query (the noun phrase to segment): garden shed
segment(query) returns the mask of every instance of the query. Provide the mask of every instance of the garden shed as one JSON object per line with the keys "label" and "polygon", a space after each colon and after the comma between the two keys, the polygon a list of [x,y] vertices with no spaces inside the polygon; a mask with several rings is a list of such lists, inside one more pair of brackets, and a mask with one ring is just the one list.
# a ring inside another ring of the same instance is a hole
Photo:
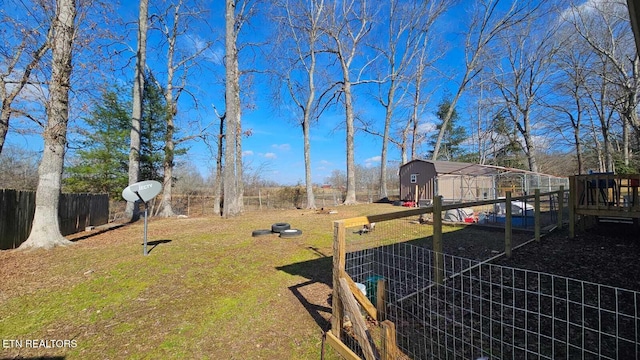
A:
{"label": "garden shed", "polygon": [[548,192],[558,190],[562,185],[568,190],[568,179],[560,177],[517,169],[497,166],[458,162],[415,159],[402,165],[399,172],[400,184],[400,200],[414,201],[418,204],[430,203],[434,196],[442,196],[444,202],[455,203],[499,198],[505,196],[506,191],[511,191],[514,196],[524,195],[538,189]]}

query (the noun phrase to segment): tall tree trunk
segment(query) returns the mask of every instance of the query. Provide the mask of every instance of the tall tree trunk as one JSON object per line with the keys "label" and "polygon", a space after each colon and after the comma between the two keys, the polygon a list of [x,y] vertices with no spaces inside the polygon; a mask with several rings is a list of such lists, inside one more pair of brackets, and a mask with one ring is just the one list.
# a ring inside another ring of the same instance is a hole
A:
{"label": "tall tree trunk", "polygon": [[310,52],[309,50],[310,64],[307,74],[307,80],[309,92],[303,112],[303,120],[302,124],[303,134],[303,147],[305,166],[305,181],[307,200],[307,209],[316,209],[315,198],[313,188],[311,168],[310,145],[310,131],[311,113],[315,99],[316,87],[315,82],[316,60],[315,40],[316,40],[315,26],[316,26],[315,18],[313,18],[313,31],[310,35]]}
{"label": "tall tree trunk", "polygon": [[240,100],[239,79],[237,39],[235,8],[237,3],[233,0],[226,0],[225,21],[225,70],[226,74],[225,85],[225,98],[226,108],[225,119],[226,123],[225,148],[225,156],[223,173],[223,185],[224,199],[223,216],[226,218],[239,215],[242,211],[242,207],[238,200],[241,195],[238,185],[242,180],[240,170],[237,165],[241,164],[241,159],[237,159],[238,154],[238,150],[240,115]]}
{"label": "tall tree trunk", "polygon": [[352,101],[352,88],[349,79],[348,69],[343,69],[344,81],[345,106],[346,116],[346,133],[347,179],[346,197],[343,203],[346,205],[356,204],[355,171],[354,146],[354,113]]}
{"label": "tall tree trunk", "polygon": [[[141,122],[142,116],[142,109],[145,77],[144,72],[146,64],[146,49],[148,25],[148,0],[140,0],[137,41],[137,49],[133,91],[132,114],[132,118],[130,138],[129,169],[128,173],[130,185],[139,181],[140,169]],[[128,202],[125,211],[125,217],[131,221],[136,221],[139,217],[138,208],[134,202]]]}
{"label": "tall tree trunk", "polygon": [[391,83],[387,98],[387,104],[385,114],[385,121],[383,133],[381,156],[380,179],[380,183],[379,198],[388,198],[387,183],[387,163],[389,135],[394,106],[393,104],[396,86],[395,77],[391,81]]}
{"label": "tall tree trunk", "polygon": [[530,112],[527,110],[523,112],[523,127],[518,126],[525,143],[525,151],[530,171],[536,173],[538,172],[538,168],[536,156],[536,149],[535,144],[533,140],[530,117]]}
{"label": "tall tree trunk", "polygon": [[406,163],[407,161],[407,154],[408,142],[410,126],[411,122],[407,122],[401,134],[400,150],[401,154],[401,165]]}
{"label": "tall tree trunk", "polygon": [[219,116],[220,124],[218,138],[216,157],[216,170],[214,186],[214,205],[213,210],[216,215],[222,215],[221,209],[222,183],[223,169],[222,164],[223,152],[224,130],[224,125],[225,121],[224,116]]}
{"label": "tall tree trunk", "polygon": [[167,83],[165,91],[166,117],[165,144],[163,166],[163,193],[160,208],[160,216],[165,217],[171,217],[175,215],[172,206],[173,169],[174,165],[175,149],[174,134],[175,130],[174,119],[177,113],[177,105],[173,95],[174,67],[174,59],[177,37],[177,29],[179,21],[179,13],[182,3],[181,1],[176,4],[174,9],[173,28],[172,32],[168,34],[167,71]]}
{"label": "tall tree trunk", "polygon": [[27,240],[21,245],[19,249],[36,248],[52,248],[58,245],[72,244],[62,236],[59,228],[58,215],[59,201],[66,143],[67,128],[69,113],[69,101],[70,79],[72,68],[72,49],[75,36],[75,29],[76,5],[74,0],[59,0],[56,4],[56,15],[53,26],[52,50],[52,70],[49,88],[49,97],[47,109],[47,116],[48,122],[44,132],[44,151],[38,171],[39,178],[36,194],[36,207],[31,232]]}
{"label": "tall tree trunk", "polygon": [[[574,126],[573,131],[575,146],[576,155],[578,168],[578,174],[584,174],[584,165],[582,145],[580,134],[580,126]],[[574,123],[579,124],[579,119]],[[578,112],[578,118],[580,115]]]}
{"label": "tall tree trunk", "polygon": [[[241,123],[241,115],[240,106],[241,108],[239,93],[238,91],[237,105],[238,111],[237,110],[236,131],[236,186],[237,190],[236,195],[236,212],[239,214],[244,212],[244,203],[243,199],[244,193],[243,167],[242,154],[242,137],[243,133]],[[239,71],[236,66],[236,72],[239,76]],[[236,64],[237,67],[237,61]],[[238,80],[239,83],[239,77]]]}
{"label": "tall tree trunk", "polygon": [[315,198],[313,188],[311,169],[310,148],[310,131],[309,116],[305,111],[305,119],[302,125],[303,129],[304,147],[305,175],[305,181],[307,197],[307,209],[316,209]]}

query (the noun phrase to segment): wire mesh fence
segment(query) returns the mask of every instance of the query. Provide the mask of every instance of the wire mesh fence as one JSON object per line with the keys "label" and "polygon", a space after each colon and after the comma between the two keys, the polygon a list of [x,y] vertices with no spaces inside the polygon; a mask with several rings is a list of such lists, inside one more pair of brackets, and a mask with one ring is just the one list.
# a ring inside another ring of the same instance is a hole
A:
{"label": "wire mesh fence", "polygon": [[[433,359],[640,359],[640,292],[568,278],[547,273],[495,265],[490,261],[504,251],[504,232],[480,230],[476,227],[451,228],[443,236],[443,254],[435,253],[431,247],[433,228],[418,221],[416,216],[412,216],[346,229],[346,245],[345,270],[373,304],[384,298],[382,318],[395,323],[399,353],[395,358]],[[358,354],[362,354],[358,344],[346,330],[345,343]],[[370,322],[370,333],[376,343],[382,342],[377,336],[381,332]],[[514,246],[525,244],[531,234],[514,238]],[[439,266],[445,276],[441,284],[436,283],[436,274]]]}

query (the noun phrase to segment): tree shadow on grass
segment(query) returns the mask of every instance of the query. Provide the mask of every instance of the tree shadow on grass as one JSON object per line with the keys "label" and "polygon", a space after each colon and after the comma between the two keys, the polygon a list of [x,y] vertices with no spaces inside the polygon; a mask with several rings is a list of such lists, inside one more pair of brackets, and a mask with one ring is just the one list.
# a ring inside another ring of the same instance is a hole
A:
{"label": "tree shadow on grass", "polygon": [[118,223],[116,224],[110,224],[107,226],[102,227],[98,230],[96,231],[92,231],[92,232],[88,234],[75,237],[76,234],[72,234],[68,235],[70,241],[75,242],[93,237],[113,230],[118,229],[124,226],[129,225],[129,223]]}
{"label": "tree shadow on grass", "polygon": [[[322,253],[315,248],[309,246],[309,250],[322,257],[315,259],[278,267],[277,270],[283,271],[289,274],[304,277],[307,281],[289,287],[289,289],[305,308],[309,313],[320,328],[326,330],[330,327],[330,321],[326,319],[330,317],[332,308],[321,304],[326,299],[330,306],[331,302],[330,295],[328,301],[323,295],[320,297],[311,295],[305,295],[302,289],[315,284],[324,284],[330,287],[332,286],[332,257]],[[329,316],[323,316],[324,313]]]}

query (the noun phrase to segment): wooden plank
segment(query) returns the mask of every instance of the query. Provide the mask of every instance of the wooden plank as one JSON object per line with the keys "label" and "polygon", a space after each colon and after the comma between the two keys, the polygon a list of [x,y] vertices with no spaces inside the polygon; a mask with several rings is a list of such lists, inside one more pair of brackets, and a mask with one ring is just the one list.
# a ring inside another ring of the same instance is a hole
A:
{"label": "wooden plank", "polygon": [[563,219],[564,199],[564,186],[560,186],[560,190],[558,192],[558,208],[557,225],[558,229],[562,229],[563,223]]}
{"label": "wooden plank", "polygon": [[433,240],[434,262],[435,282],[438,284],[443,284],[444,278],[444,261],[443,256],[442,233],[442,196],[434,196],[433,215]]}
{"label": "wooden plank", "polygon": [[396,328],[394,323],[388,320],[386,320],[381,323],[382,331],[382,341],[381,360],[396,360],[397,358]]}
{"label": "wooden plank", "polygon": [[386,280],[382,279],[378,279],[376,286],[376,302],[377,316],[378,314],[377,320],[382,321],[386,319]]}
{"label": "wooden plank", "polygon": [[[534,201],[534,236],[535,240],[539,242],[541,237],[541,233],[540,204],[540,191],[539,189],[535,189],[534,196],[535,196]],[[525,209],[525,217],[526,215],[526,207]]]}
{"label": "wooden plank", "polygon": [[575,177],[573,176],[569,178],[570,180],[569,185],[570,183],[569,192],[569,238],[571,239],[575,238],[575,222],[576,220],[575,211],[577,204],[576,193],[577,189],[576,188]]}
{"label": "wooden plank", "polygon": [[357,217],[342,220],[347,228],[352,227],[362,226],[374,222],[380,222],[392,220],[407,217],[420,215],[433,212],[431,207],[425,207],[423,208],[419,208],[389,213],[383,214],[374,215]]}
{"label": "wooden plank", "polygon": [[375,320],[378,320],[377,310],[369,300],[362,292],[357,286],[351,277],[347,274],[343,273],[342,277],[346,280],[350,289],[359,305],[366,311],[369,316]]}
{"label": "wooden plank", "polygon": [[340,221],[334,221],[333,261],[333,267],[332,271],[333,281],[332,310],[331,326],[333,334],[338,338],[340,338],[343,325],[344,309],[339,293],[339,280],[345,272],[346,256],[346,250],[345,229],[344,222]]}
{"label": "wooden plank", "polygon": [[[433,212],[433,207],[423,207],[425,208],[408,209],[408,210],[389,213],[365,216],[351,218],[342,220],[346,228],[362,226],[374,222],[382,222],[407,217],[431,213]],[[471,202],[445,205],[441,205],[441,211],[451,210],[463,207],[469,207],[489,205],[500,203],[504,203],[505,199],[494,199],[492,200],[486,200]],[[534,198],[534,195],[525,195],[527,196],[512,197],[512,201],[520,201]],[[546,196],[552,194],[557,194],[557,192],[548,192],[546,193],[541,193],[541,196]]]}
{"label": "wooden plank", "polygon": [[330,331],[326,333],[326,340],[329,345],[335,350],[346,360],[361,360],[361,358],[350,349],[338,338]]}
{"label": "wooden plank", "polygon": [[360,310],[345,278],[340,278],[338,289],[339,287],[340,298],[344,306],[346,311],[352,315],[350,319],[353,325],[353,329],[356,340],[360,346],[366,360],[373,360],[377,359],[372,340],[366,324],[360,313]]}
{"label": "wooden plank", "polygon": [[612,217],[640,218],[640,211],[625,211],[601,209],[593,209],[577,208],[575,214],[580,215]]}

